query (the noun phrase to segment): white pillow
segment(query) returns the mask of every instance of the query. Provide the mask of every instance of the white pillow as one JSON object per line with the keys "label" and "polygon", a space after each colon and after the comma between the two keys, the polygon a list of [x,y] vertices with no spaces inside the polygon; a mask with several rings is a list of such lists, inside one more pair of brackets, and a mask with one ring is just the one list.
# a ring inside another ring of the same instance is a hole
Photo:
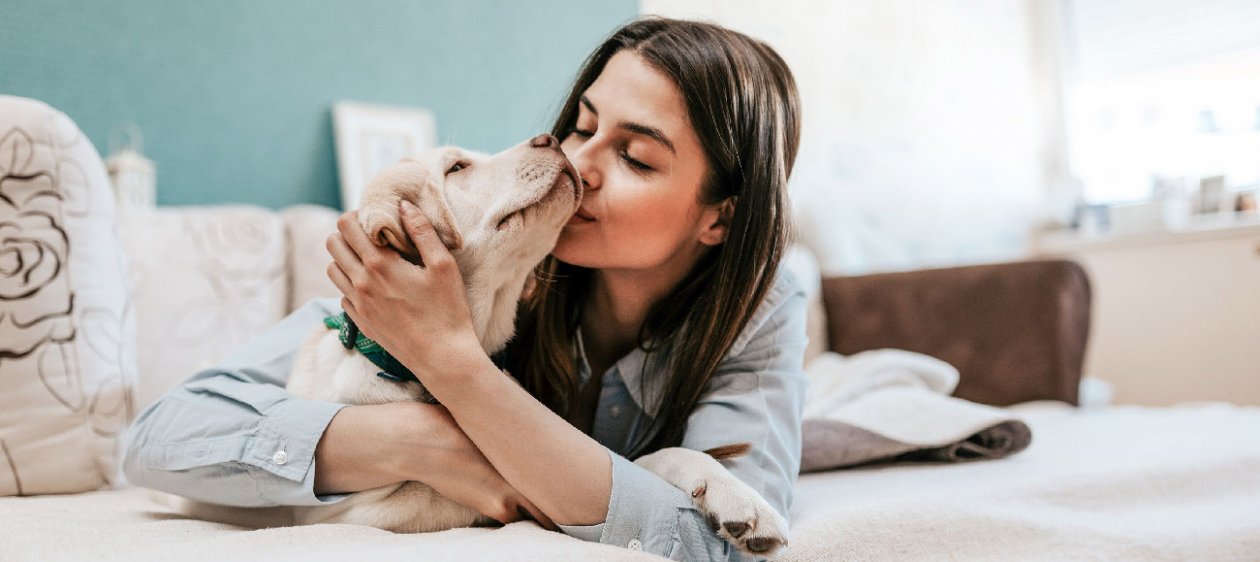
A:
{"label": "white pillow", "polygon": [[311,299],[342,296],[325,272],[332,259],[326,248],[326,238],[337,230],[336,222],[341,213],[331,208],[313,205],[298,205],[284,209],[281,213],[288,239],[288,269],[290,282],[288,307],[290,312],[300,307]]}
{"label": "white pillow", "polygon": [[807,335],[809,339],[804,358],[804,364],[808,365],[821,354],[829,349],[829,340],[827,330],[826,314],[822,297],[821,284],[822,279],[818,261],[810,250],[801,244],[792,244],[783,257],[783,267],[791,271],[804,286],[807,298]]}
{"label": "white pillow", "polygon": [[145,211],[129,209],[121,218],[121,236],[130,259],[137,320],[136,338],[139,350],[138,409],[142,409],[199,370],[211,366],[281,320],[286,314],[288,298],[284,225],[278,214],[265,208],[242,205],[166,207]]}
{"label": "white pillow", "polygon": [[126,283],[126,264],[116,236],[114,203],[103,164],[94,147],[69,118],[43,103],[16,97],[0,95],[0,496],[79,492],[103,487],[113,477],[118,436],[135,413],[132,391],[134,376],[134,346]]}

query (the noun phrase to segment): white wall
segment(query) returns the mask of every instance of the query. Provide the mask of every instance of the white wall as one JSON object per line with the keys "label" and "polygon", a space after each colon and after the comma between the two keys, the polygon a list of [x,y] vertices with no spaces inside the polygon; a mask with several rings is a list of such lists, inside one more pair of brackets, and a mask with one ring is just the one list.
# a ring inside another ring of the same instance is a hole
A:
{"label": "white wall", "polygon": [[1051,206],[1050,188],[1063,165],[1053,27],[1058,9],[1054,0],[787,0],[778,2],[738,0],[641,0],[641,12],[710,20],[767,41],[785,58],[796,76],[804,104],[803,140],[791,188],[802,240],[818,254],[825,274],[849,273],[1013,259],[1024,255],[1029,228]]}

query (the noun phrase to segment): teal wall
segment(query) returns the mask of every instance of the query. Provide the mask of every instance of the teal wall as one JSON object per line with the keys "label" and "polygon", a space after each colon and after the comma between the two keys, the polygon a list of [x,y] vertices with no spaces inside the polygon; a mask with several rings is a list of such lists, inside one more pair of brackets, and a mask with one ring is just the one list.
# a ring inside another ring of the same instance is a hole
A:
{"label": "teal wall", "polygon": [[104,155],[111,130],[124,122],[136,122],[143,131],[145,152],[158,166],[158,200],[161,205],[242,202],[276,208],[300,202],[339,206],[330,109],[340,99],[428,108],[436,115],[439,141],[494,153],[547,128],[581,61],[612,29],[636,16],[637,0],[568,0],[522,1],[502,0],[184,1],[0,0],[0,93],[37,98],[59,108],[77,122]]}

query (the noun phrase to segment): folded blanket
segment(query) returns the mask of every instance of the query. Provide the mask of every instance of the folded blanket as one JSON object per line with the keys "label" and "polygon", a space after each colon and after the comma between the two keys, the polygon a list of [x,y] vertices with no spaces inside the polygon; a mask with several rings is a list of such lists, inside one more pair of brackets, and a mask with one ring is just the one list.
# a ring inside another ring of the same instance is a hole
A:
{"label": "folded blanket", "polygon": [[1001,458],[1022,451],[1031,443],[1031,432],[1026,424],[1005,410],[973,403],[949,396],[958,383],[959,372],[947,363],[925,355],[899,350],[884,349],[863,352],[846,357],[829,351],[813,360],[805,370],[811,381],[804,412],[801,472],[808,472],[851,466],[874,461],[901,460],[963,461]]}

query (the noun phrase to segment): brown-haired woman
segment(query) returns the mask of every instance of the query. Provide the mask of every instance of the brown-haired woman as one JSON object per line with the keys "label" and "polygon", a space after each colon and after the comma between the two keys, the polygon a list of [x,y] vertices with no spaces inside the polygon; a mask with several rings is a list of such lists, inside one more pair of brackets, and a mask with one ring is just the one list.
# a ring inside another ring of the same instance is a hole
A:
{"label": "brown-haired woman", "polygon": [[[153,433],[196,424],[198,439],[221,438],[235,431],[254,429],[246,451],[282,445],[288,451],[285,466],[251,470],[249,458],[183,462],[179,471],[135,462],[145,445],[128,450],[128,476],[194,498],[200,485],[225,489],[241,469],[258,485],[258,498],[240,497],[241,505],[308,505],[337,499],[334,495],[410,480],[427,483],[444,495],[505,523],[528,515],[582,539],[641,549],[675,559],[739,558],[741,554],[711,529],[689,495],[629,461],[668,446],[704,449],[740,442],[751,443],[749,454],[726,461],[727,468],[786,517],[800,458],[800,419],[806,383],[801,364],[806,344],[804,293],[796,280],[778,268],[789,230],[786,185],[799,142],[799,103],[791,73],[777,54],[763,43],[712,24],[653,18],[634,21],[614,33],[588,57],[552,131],[586,184],[582,207],[565,227],[552,253],[540,267],[541,288],[521,308],[516,336],[503,357],[519,386],[487,359],[474,333],[457,268],[421,268],[369,243],[349,213],[328,243],[336,263],[329,275],[344,295],[340,305],[364,331],[406,365],[443,406],[410,403],[346,407],[298,400],[277,387],[289,371],[285,361],[311,324],[331,311],[315,302],[296,313],[255,346],[246,369],[202,373],[184,386],[183,408],[150,408],[138,423],[147,442],[178,442]],[[421,213],[405,213],[404,220],[426,263],[451,259]],[[266,405],[225,420],[213,401]]]}

